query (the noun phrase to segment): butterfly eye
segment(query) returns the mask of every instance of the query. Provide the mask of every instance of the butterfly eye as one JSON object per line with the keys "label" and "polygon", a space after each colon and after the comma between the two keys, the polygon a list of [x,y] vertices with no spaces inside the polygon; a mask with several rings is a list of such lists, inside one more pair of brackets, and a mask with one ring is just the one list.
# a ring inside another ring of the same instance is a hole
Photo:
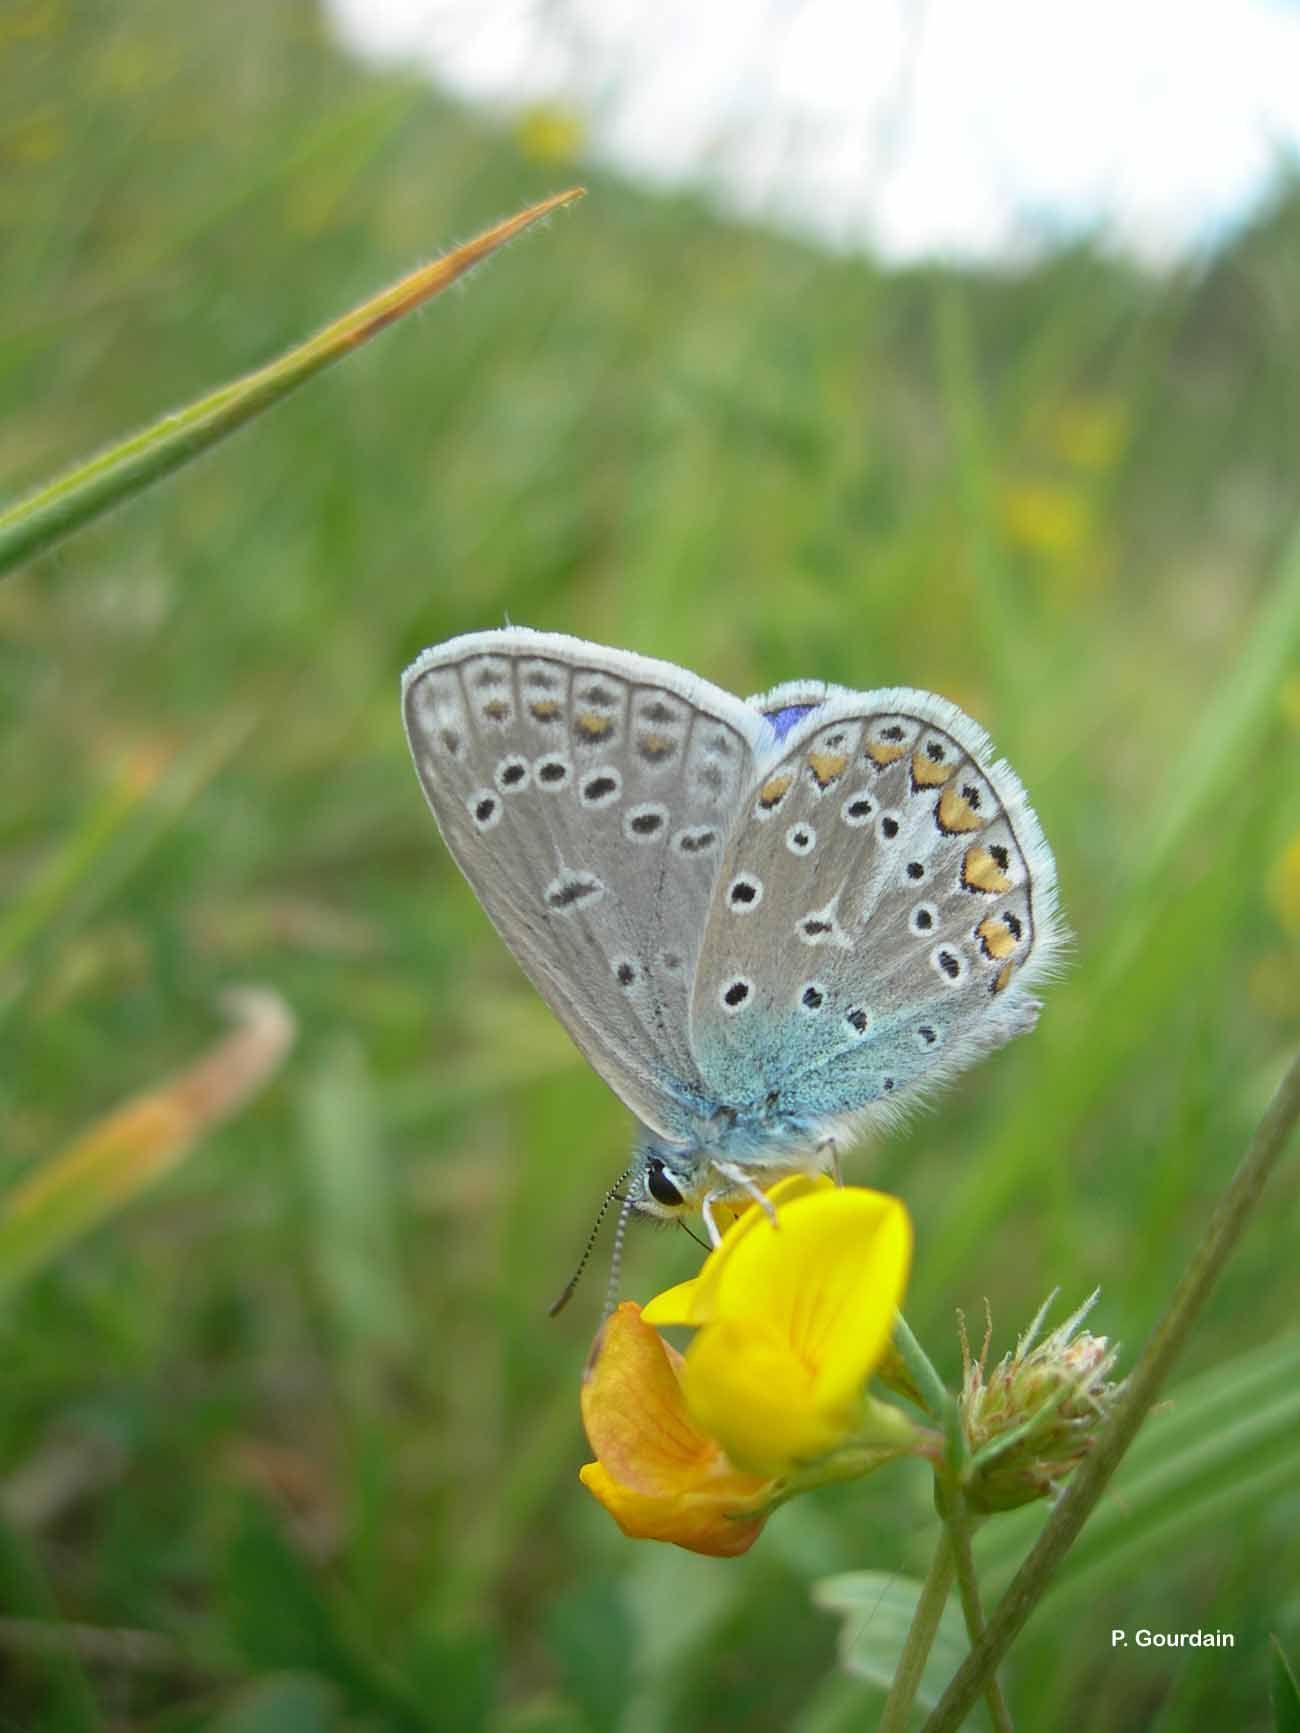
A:
{"label": "butterfly eye", "polygon": [[669,1176],[662,1160],[652,1156],[647,1165],[646,1185],[651,1195],[658,1203],[669,1207],[681,1205],[684,1201],[683,1195]]}

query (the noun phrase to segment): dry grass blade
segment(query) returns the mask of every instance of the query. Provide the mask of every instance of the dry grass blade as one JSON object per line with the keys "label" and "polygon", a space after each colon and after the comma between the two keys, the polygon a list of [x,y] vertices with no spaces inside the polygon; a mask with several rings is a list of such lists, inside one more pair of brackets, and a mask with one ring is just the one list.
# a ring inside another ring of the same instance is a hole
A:
{"label": "dry grass blade", "polygon": [[272,1077],[292,1045],[296,1026],[287,1005],[269,989],[245,987],[226,994],[224,1008],[237,1020],[235,1029],[214,1045],[202,1058],[156,1088],[127,1100],[11,1190],[0,1218],[0,1294],[7,1292],[55,1258],[64,1248],[177,1165],[204,1133],[234,1114]]}

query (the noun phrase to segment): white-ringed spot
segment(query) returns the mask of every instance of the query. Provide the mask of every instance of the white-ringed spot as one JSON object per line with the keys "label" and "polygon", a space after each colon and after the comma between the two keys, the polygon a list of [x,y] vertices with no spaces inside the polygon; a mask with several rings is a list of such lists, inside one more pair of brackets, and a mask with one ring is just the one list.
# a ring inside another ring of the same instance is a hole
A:
{"label": "white-ringed spot", "polygon": [[580,786],[580,797],[583,805],[590,810],[597,810],[610,806],[619,800],[622,790],[622,775],[615,767],[604,767],[585,774]]}
{"label": "white-ringed spot", "polygon": [[478,830],[482,833],[492,829],[500,822],[502,802],[496,791],[488,788],[480,788],[469,796],[466,804],[469,812]]}
{"label": "white-ringed spot", "polygon": [[812,852],[816,845],[817,837],[814,827],[806,823],[796,823],[788,828],[785,837],[785,844],[790,853],[800,857],[806,856]]}
{"label": "white-ringed spot", "polygon": [[733,879],[728,887],[726,895],[727,905],[734,913],[741,914],[751,913],[761,904],[764,893],[762,881],[752,873],[742,872]]}
{"label": "white-ringed spot", "polygon": [[557,792],[567,785],[571,778],[572,768],[570,761],[562,755],[551,754],[536,759],[533,768],[533,777],[539,787],[548,792]]}
{"label": "white-ringed spot", "polygon": [[665,806],[654,803],[642,803],[628,809],[623,822],[624,833],[631,842],[643,844],[652,843],[663,835],[668,821],[668,810]]}
{"label": "white-ringed spot", "polygon": [[688,858],[710,853],[716,848],[718,840],[718,832],[713,826],[690,826],[677,832],[672,839],[672,847],[681,855]]}
{"label": "white-ringed spot", "polygon": [[510,756],[501,760],[496,768],[494,780],[501,793],[515,793],[524,791],[527,787],[530,779],[530,770],[528,760],[519,756]]}
{"label": "white-ringed spot", "polygon": [[966,961],[962,954],[955,946],[948,944],[941,944],[930,953],[930,960],[932,965],[948,985],[956,985],[962,980],[966,972]]}
{"label": "white-ringed spot", "polygon": [[602,899],[607,889],[605,883],[591,873],[566,869],[556,876],[545,889],[544,896],[547,906],[556,912],[567,915],[578,909],[591,906]]}
{"label": "white-ringed spot", "polygon": [[719,1003],[724,1012],[729,1015],[734,1015],[742,1011],[751,1001],[754,983],[743,977],[736,977],[720,986],[718,997]]}

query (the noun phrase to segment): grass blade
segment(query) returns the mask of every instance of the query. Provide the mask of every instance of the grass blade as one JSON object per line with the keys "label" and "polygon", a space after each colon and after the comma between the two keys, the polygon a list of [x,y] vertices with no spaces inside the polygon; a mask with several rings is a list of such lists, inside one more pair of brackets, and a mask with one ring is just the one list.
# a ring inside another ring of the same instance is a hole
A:
{"label": "grass blade", "polygon": [[533,224],[581,196],[582,188],[570,188],[522,210],[365,301],[281,358],[175,411],[77,467],[0,513],[0,575],[177,468],[267,408],[322,369],[350,353],[396,320],[433,297]]}

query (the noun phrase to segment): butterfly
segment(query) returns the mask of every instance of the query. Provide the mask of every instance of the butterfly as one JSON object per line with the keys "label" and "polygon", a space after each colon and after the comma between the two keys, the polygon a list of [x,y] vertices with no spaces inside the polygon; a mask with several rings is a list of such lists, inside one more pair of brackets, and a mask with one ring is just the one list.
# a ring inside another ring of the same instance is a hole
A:
{"label": "butterfly", "polygon": [[1034,1024],[1040,1006],[1032,992],[1063,944],[1054,859],[1020,781],[975,722],[945,698],[903,687],[864,692],[800,680],[744,701],[673,664],[565,636],[512,627],[461,636],[425,651],[403,675],[403,714],[416,772],[447,846],[509,948],[583,1053],[640,1122],[635,1154],[621,1182],[625,1209],[671,1218],[698,1207],[714,1239],[713,1205],[790,1169],[830,1166],[856,1134]]}

